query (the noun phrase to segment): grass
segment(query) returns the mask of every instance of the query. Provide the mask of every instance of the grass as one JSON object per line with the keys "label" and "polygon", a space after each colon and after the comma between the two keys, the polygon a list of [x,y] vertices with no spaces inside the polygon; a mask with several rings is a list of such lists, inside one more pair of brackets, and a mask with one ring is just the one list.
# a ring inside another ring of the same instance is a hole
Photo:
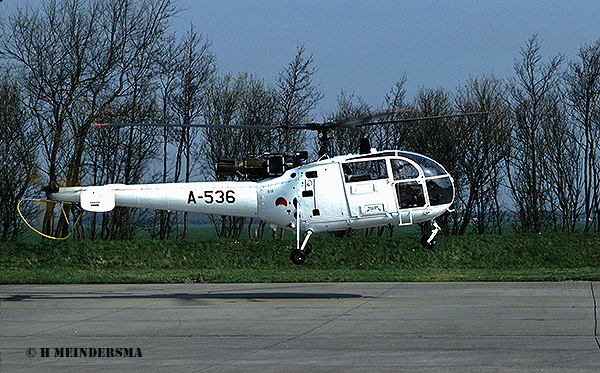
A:
{"label": "grass", "polygon": [[504,282],[529,281],[600,281],[600,268],[585,268],[558,270],[542,268],[534,270],[455,270],[433,269],[405,270],[355,270],[349,269],[327,270],[307,270],[215,269],[209,269],[202,272],[175,269],[154,271],[150,270],[120,270],[44,269],[34,270],[12,269],[0,271],[0,284],[99,284],[122,283],[179,283],[207,281],[213,283],[253,283],[336,282],[437,282],[497,281]]}
{"label": "grass", "polygon": [[311,239],[314,249],[303,266],[295,266],[289,261],[289,254],[296,241],[290,239],[278,240],[231,240],[212,238],[190,241],[153,241],[149,240],[117,241],[24,242],[0,244],[0,283],[181,283],[200,279],[212,282],[327,282],[358,281],[531,281],[600,280],[600,235],[579,233],[569,234],[554,233],[539,235],[529,235],[440,237],[435,249],[425,250],[418,245],[418,235],[388,238],[372,237],[358,237],[337,239],[324,236]]}

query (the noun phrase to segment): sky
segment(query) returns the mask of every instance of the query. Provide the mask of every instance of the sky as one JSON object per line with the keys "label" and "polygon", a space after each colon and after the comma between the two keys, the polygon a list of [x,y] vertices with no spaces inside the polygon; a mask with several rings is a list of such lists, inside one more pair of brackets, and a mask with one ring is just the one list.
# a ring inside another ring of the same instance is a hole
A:
{"label": "sky", "polygon": [[[553,1],[549,0],[454,0],[450,1],[418,0],[373,1],[357,0],[280,0],[274,1],[252,0],[173,0],[175,5],[182,10],[173,21],[173,30],[182,35],[189,29],[190,23],[212,43],[212,50],[217,59],[220,74],[248,72],[274,86],[278,74],[294,59],[298,44],[304,44],[307,53],[312,54],[316,70],[314,80],[325,96],[313,113],[315,120],[320,120],[335,109],[338,95],[343,91],[360,98],[375,109],[382,106],[385,96],[402,76],[406,76],[407,98],[411,99],[420,87],[441,88],[454,92],[471,77],[492,76],[505,80],[513,75],[513,67],[528,39],[537,34],[542,46],[541,54],[547,59],[561,53],[568,59],[575,58],[580,47],[600,39],[600,3],[596,0]],[[29,3],[36,5],[42,0],[3,0],[0,7]]]}
{"label": "sky", "polygon": [[405,73],[407,96],[410,100],[420,87],[441,88],[454,92],[471,77],[492,76],[505,79],[513,75],[513,68],[521,50],[533,35],[537,34],[542,46],[541,53],[546,59],[561,53],[568,59],[575,58],[580,47],[600,39],[600,3],[596,0],[551,1],[547,0],[459,0],[445,1],[423,0],[414,1],[316,0],[241,1],[221,0],[180,0],[175,3],[184,10],[175,21],[175,26],[188,29],[190,22],[211,42],[221,73],[248,72],[274,85],[277,75],[294,57],[299,43],[304,44],[307,52],[312,54],[317,72],[313,78],[325,95],[314,114],[318,120],[335,109],[340,91],[359,97],[374,108],[382,106],[385,96]]}

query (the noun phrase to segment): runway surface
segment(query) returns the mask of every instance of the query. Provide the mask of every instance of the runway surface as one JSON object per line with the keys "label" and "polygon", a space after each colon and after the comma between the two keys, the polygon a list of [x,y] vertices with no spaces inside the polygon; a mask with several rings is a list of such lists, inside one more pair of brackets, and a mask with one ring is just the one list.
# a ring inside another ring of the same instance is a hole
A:
{"label": "runway surface", "polygon": [[0,285],[0,372],[400,372],[537,372],[600,372],[600,344],[598,334],[597,296],[600,292],[600,283],[580,282],[555,283],[330,283],[308,284],[192,284],[146,285]]}

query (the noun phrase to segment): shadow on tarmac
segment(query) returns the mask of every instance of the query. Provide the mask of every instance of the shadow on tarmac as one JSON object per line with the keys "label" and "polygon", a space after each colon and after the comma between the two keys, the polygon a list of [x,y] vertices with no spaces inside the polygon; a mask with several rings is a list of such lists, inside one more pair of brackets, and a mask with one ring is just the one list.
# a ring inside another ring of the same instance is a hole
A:
{"label": "shadow on tarmac", "polygon": [[6,297],[0,297],[0,302],[17,302],[30,299],[171,299],[192,300],[207,299],[230,300],[238,300],[242,299],[253,300],[263,300],[324,299],[340,299],[363,298],[363,296],[358,294],[332,293],[287,292],[209,292],[197,294],[181,293],[157,294],[133,294],[129,293],[111,294],[104,294],[100,295],[92,294],[45,293],[21,295],[10,295]]}

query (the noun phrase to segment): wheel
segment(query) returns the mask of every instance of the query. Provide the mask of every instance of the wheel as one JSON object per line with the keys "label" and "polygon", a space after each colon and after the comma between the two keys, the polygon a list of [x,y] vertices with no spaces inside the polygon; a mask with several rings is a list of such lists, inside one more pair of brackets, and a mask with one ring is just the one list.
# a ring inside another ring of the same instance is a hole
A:
{"label": "wheel", "polygon": [[297,265],[299,265],[303,264],[306,260],[306,253],[298,249],[294,249],[291,253],[290,258],[293,263]]}
{"label": "wheel", "polygon": [[437,243],[435,238],[430,242],[428,242],[428,240],[430,236],[430,234],[426,234],[422,236],[420,242],[421,246],[426,249],[432,249],[436,244]]}

